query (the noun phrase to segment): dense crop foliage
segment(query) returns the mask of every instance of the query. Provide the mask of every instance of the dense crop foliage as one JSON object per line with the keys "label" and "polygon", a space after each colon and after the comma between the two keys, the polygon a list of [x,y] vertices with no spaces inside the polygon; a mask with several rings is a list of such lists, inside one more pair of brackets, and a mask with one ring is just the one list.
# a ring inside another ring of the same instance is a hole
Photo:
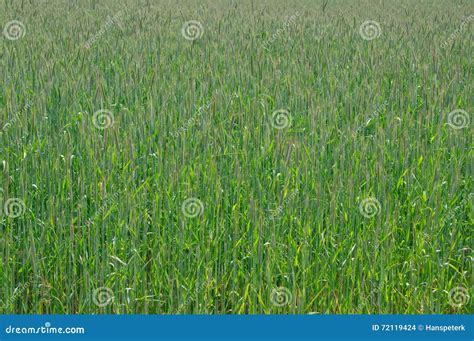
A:
{"label": "dense crop foliage", "polygon": [[473,84],[472,35],[474,4],[471,0],[334,1],[316,0],[219,1],[1,0],[0,81],[0,313],[467,313],[472,311],[473,218],[472,141]]}

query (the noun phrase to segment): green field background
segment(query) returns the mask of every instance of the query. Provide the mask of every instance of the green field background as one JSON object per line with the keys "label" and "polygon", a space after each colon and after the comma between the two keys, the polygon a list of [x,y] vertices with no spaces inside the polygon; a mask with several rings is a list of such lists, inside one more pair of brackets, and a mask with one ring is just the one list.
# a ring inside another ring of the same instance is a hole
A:
{"label": "green field background", "polygon": [[[17,40],[0,39],[0,158],[1,208],[13,197],[24,203],[24,212],[16,218],[0,212],[0,313],[251,314],[330,314],[366,313],[389,314],[472,313],[473,303],[472,121],[459,130],[447,123],[450,111],[463,109],[473,121],[473,20],[460,27],[474,11],[473,0],[299,1],[194,1],[0,0],[0,27],[13,19],[24,23],[24,36]],[[184,39],[182,25],[192,19],[202,24],[201,36],[195,40]],[[380,24],[379,36],[371,40],[362,39],[360,26],[369,19]],[[94,124],[94,113],[103,109],[112,114],[113,124],[102,130]],[[183,213],[183,203],[188,199],[197,200],[199,213],[190,217]],[[289,123],[282,129],[275,128],[274,112],[283,112]],[[375,199],[375,214],[363,214],[363,202]],[[97,305],[95,294],[107,287],[108,303]],[[462,304],[453,304],[451,295],[462,287]],[[89,49],[84,45],[96,36]]]}

